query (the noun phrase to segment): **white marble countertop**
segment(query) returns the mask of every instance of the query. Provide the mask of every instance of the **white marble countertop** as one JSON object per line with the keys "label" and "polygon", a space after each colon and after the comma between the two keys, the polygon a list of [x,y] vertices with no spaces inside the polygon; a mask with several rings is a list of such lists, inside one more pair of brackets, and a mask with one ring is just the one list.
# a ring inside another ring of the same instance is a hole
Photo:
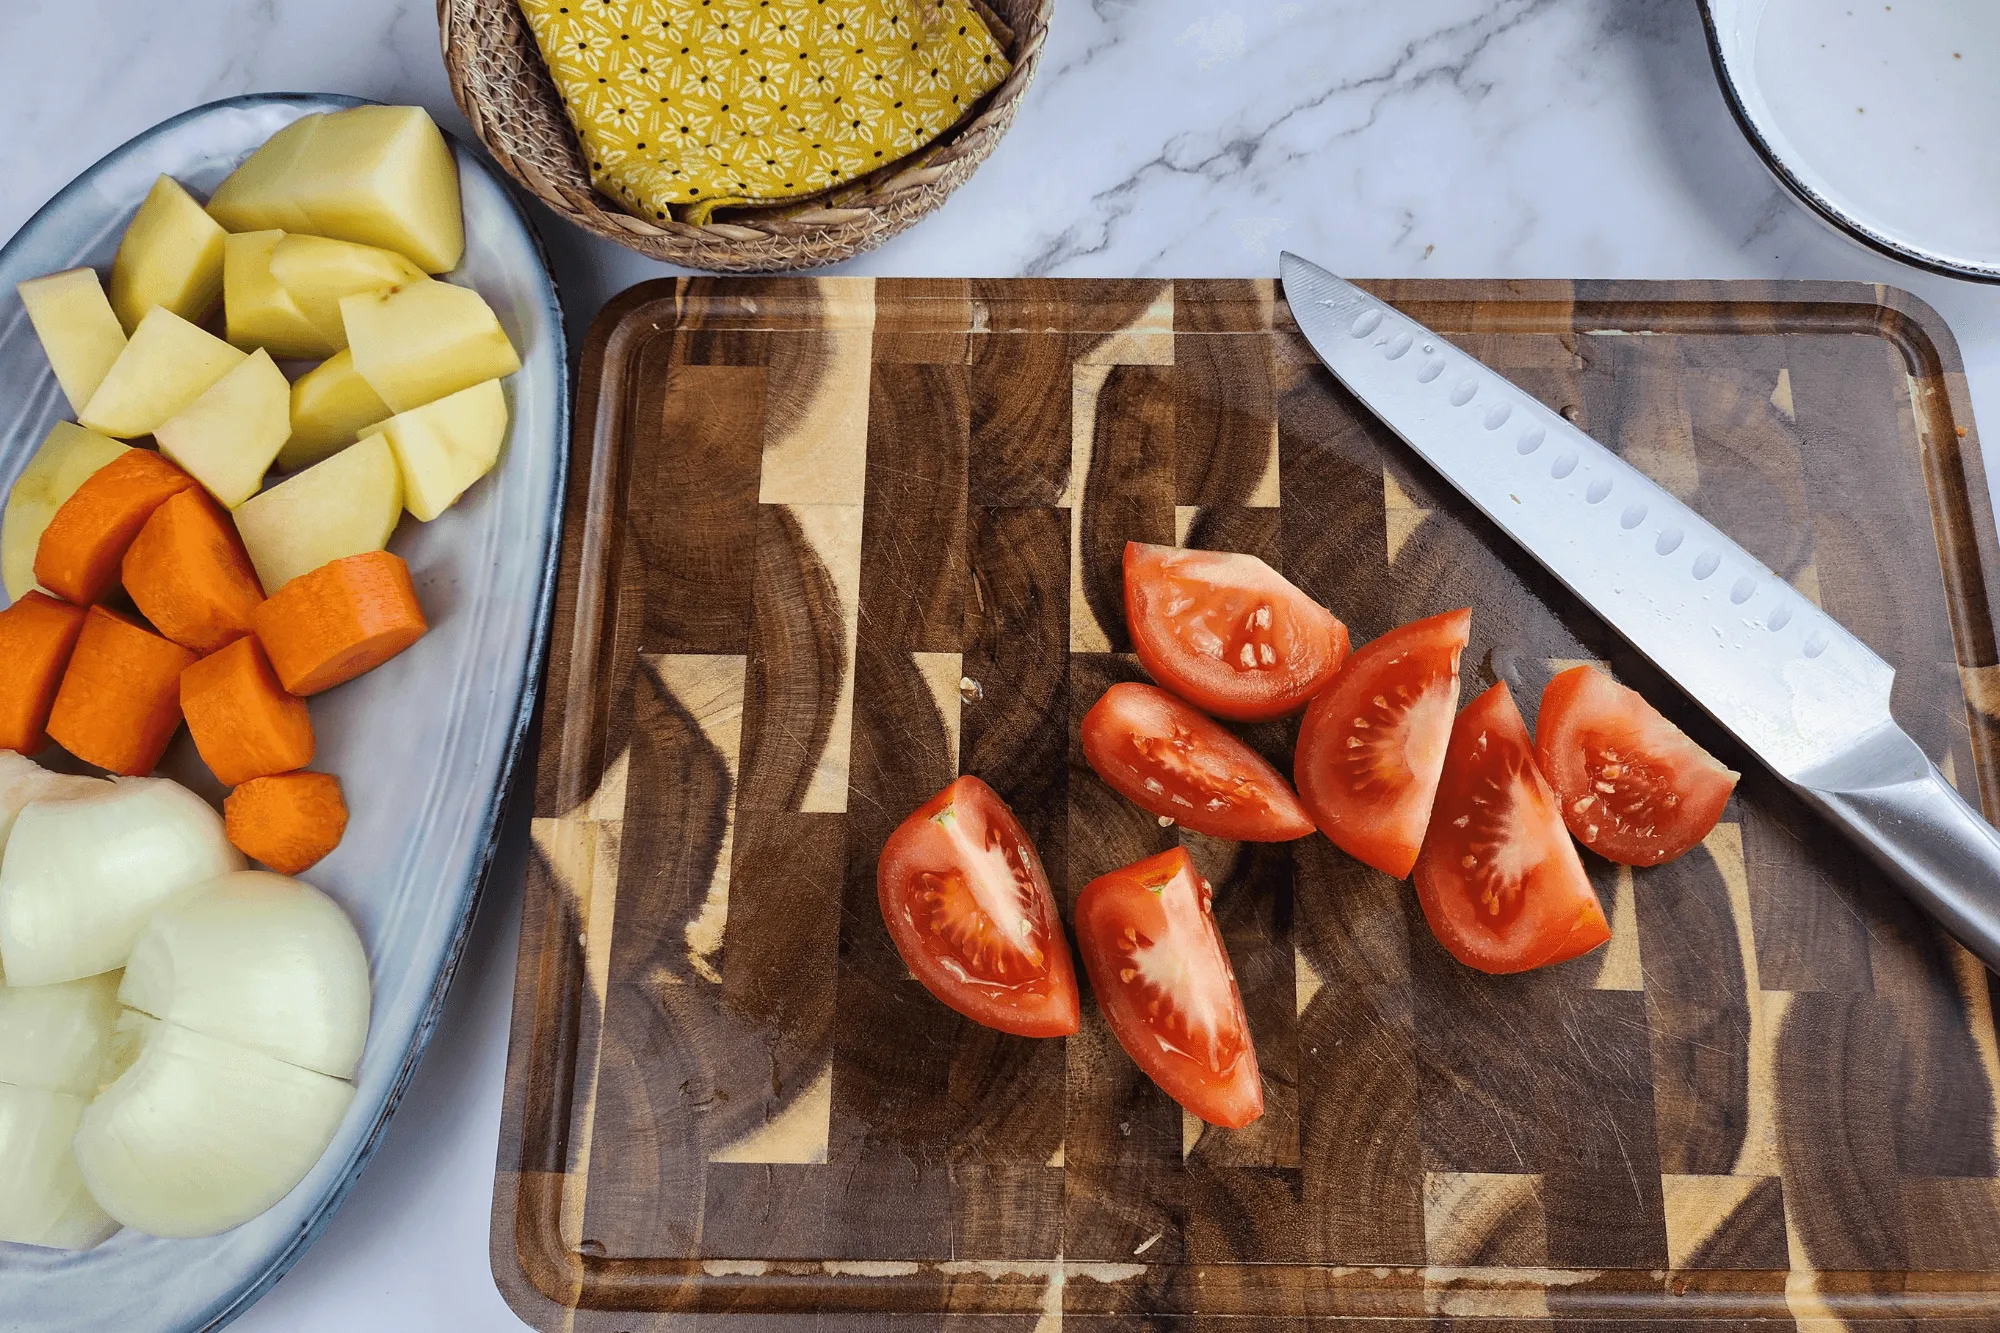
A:
{"label": "white marble countertop", "polygon": [[[1281,245],[1358,276],[1856,279],[1905,286],[1936,307],[1957,332],[1980,415],[2000,415],[2000,292],[1904,269],[1829,232],[1780,192],[1741,137],[1716,89],[1692,0],[1061,0],[1041,75],[1008,140],[943,211],[847,271],[899,275],[1270,276]],[[445,83],[431,5],[407,0],[32,0],[9,5],[0,113],[7,135],[0,189],[0,238],[10,234],[65,182],[127,138],[192,105],[255,90],[321,90],[427,105],[448,128],[464,130]],[[518,1329],[489,1276],[488,1223],[523,873],[524,827],[514,820],[437,1036],[374,1162],[319,1243],[236,1327],[246,1331]],[[634,282],[671,271],[537,213],[561,282],[573,340],[607,298]]]}

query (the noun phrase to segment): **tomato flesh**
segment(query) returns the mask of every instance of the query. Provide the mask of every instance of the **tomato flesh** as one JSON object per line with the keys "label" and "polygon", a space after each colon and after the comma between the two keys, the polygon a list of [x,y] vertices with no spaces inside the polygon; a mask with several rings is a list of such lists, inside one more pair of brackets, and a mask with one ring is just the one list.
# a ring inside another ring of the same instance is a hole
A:
{"label": "tomato flesh", "polygon": [[1022,1036],[1062,1036],[1078,1031],[1080,1006],[1073,965],[1044,869],[1029,838],[1007,804],[978,777],[961,776],[906,819],[887,840],[878,863],[878,895],[883,917],[898,951],[916,978],[942,1002],[983,1025]]}
{"label": "tomato flesh", "polygon": [[1677,857],[1705,838],[1719,819],[1740,775],[1724,766],[1636,693],[1591,666],[1580,666],[1557,675],[1544,690],[1537,729],[1538,754],[1542,769],[1557,795],[1564,820],[1577,839],[1607,859],[1637,866],[1655,865]]}
{"label": "tomato flesh", "polygon": [[1424,913],[1439,943],[1463,963],[1489,973],[1519,972],[1577,956],[1610,939],[1610,927],[1557,808],[1555,795],[1539,770],[1525,725],[1503,681],[1471,703],[1454,723],[1431,822],[1415,868],[1415,883]]}
{"label": "tomato flesh", "polygon": [[1145,683],[1123,683],[1112,686],[1084,717],[1081,730],[1084,753],[1092,768],[1112,787],[1145,810],[1210,836],[1243,841],[1286,841],[1312,833],[1314,826],[1283,776],[1243,741],[1175,696]]}
{"label": "tomato flesh", "polygon": [[1356,651],[1330,686],[1312,701],[1301,728],[1293,769],[1300,796],[1316,825],[1331,841],[1366,864],[1402,879],[1412,873],[1429,821],[1459,695],[1458,661],[1469,636],[1470,610],[1458,610],[1400,626]]}
{"label": "tomato flesh", "polygon": [[1350,650],[1347,629],[1337,618],[1257,557],[1244,554],[1183,549],[1128,542],[1124,557],[1124,586],[1127,621],[1135,650],[1145,668],[1162,686],[1214,716],[1243,721],[1268,720],[1297,712],[1339,671]]}
{"label": "tomato flesh", "polygon": [[1079,947],[1098,1002],[1115,1037],[1137,1065],[1179,1104],[1209,1123],[1237,1129],[1258,1119],[1263,1109],[1261,1079],[1246,1014],[1212,909],[1212,889],[1178,846],[1095,879],[1084,889],[1075,908]]}

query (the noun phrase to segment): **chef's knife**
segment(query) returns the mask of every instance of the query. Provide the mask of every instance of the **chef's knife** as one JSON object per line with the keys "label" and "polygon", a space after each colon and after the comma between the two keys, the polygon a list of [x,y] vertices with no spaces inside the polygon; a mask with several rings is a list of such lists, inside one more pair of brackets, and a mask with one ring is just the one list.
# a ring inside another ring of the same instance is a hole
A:
{"label": "chef's knife", "polygon": [[2000,972],[2000,834],[1967,805],[1890,714],[1892,668],[1852,634],[1686,505],[1524,391],[1392,307],[1338,277],[1288,252],[1281,267],[1286,302],[1314,351],[1352,394],[1807,801],[1843,830],[1926,910],[1990,968]]}

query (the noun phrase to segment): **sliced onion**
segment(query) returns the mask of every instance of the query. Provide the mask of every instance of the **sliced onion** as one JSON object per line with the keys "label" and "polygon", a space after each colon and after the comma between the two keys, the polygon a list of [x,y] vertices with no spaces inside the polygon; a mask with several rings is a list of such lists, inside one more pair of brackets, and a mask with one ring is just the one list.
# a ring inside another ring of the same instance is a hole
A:
{"label": "sliced onion", "polygon": [[138,1039],[134,1062],[85,1110],[74,1140],[77,1161],[91,1195],[113,1218],[150,1234],[177,1238],[211,1235],[255,1217],[280,1200],[309,1172],[330,1142],[355,1092],[350,1084],[178,1026],[129,1013],[123,1023]]}
{"label": "sliced onion", "polygon": [[339,1078],[351,1076],[360,1059],[368,1025],[371,998],[368,963],[361,941],[345,913],[330,897],[304,882],[268,872],[244,871],[219,878],[177,899],[153,915],[129,957],[117,998],[133,1008],[215,1038],[247,1046],[284,1061]]}
{"label": "sliced onion", "polygon": [[0,1084],[0,1240],[74,1250],[91,1249],[118,1229],[118,1225],[88,1194],[70,1144],[86,1105],[82,1096]]}
{"label": "sliced onion", "polygon": [[50,797],[88,795],[110,790],[107,780],[53,772],[14,751],[0,750],[0,846],[4,846],[20,809],[31,801]]}
{"label": "sliced onion", "polygon": [[119,1015],[118,973],[43,986],[0,986],[0,1083],[88,1096],[94,1095],[108,1075],[112,1032]]}
{"label": "sliced onion", "polygon": [[177,893],[244,866],[244,857],[227,842],[221,817],[199,797],[167,779],[120,779],[89,794],[35,800],[20,810],[0,863],[0,963],[12,985],[43,985],[120,969],[152,912]]}

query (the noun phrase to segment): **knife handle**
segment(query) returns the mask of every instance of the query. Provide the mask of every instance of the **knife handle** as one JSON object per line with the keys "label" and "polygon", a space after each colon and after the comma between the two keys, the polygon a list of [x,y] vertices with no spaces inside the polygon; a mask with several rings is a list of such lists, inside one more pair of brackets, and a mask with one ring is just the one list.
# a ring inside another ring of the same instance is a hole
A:
{"label": "knife handle", "polygon": [[[1888,779],[1862,783],[1796,783],[1802,795],[1838,825],[1929,914],[1991,970],[2000,973],[2000,832],[1974,811],[1906,734],[1892,727],[1896,752]],[[1880,758],[1883,747],[1871,747]]]}

